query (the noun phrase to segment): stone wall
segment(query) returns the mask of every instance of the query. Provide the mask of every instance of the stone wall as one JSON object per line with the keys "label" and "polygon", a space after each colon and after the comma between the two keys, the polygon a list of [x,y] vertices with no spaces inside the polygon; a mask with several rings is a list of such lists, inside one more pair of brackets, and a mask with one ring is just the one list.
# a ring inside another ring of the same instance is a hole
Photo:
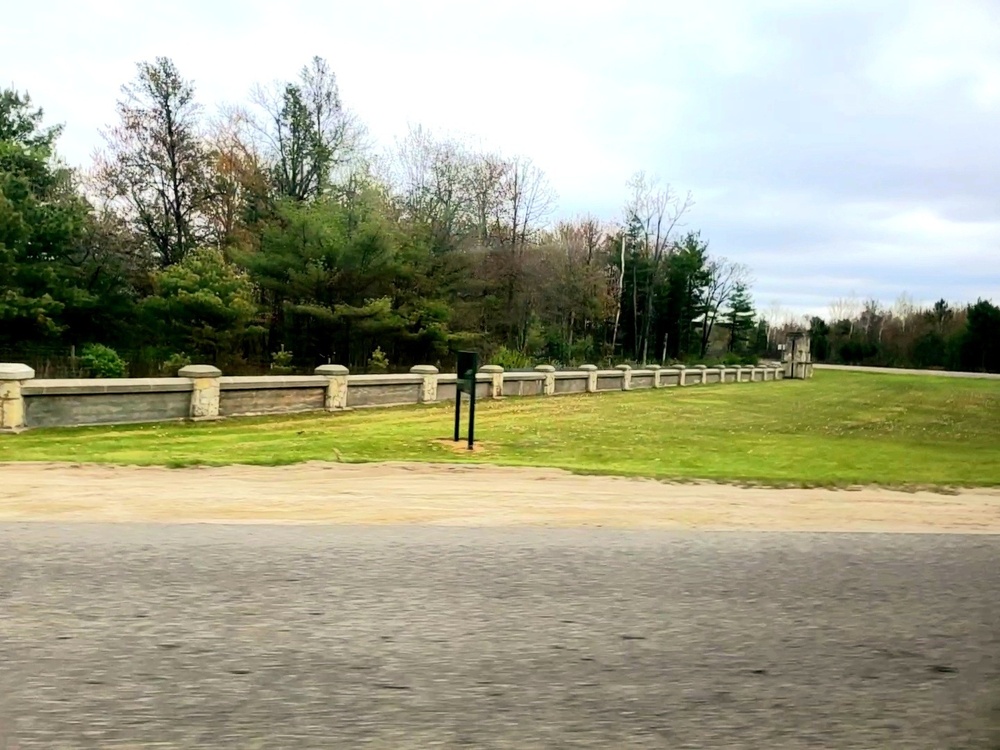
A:
{"label": "stone wall", "polygon": [[[211,420],[229,417],[321,411],[336,412],[353,409],[455,400],[457,375],[439,372],[433,366],[417,366],[409,374],[353,375],[339,365],[323,365],[311,376],[225,377],[214,366],[196,365],[182,368],[177,378],[65,380],[35,378],[32,369],[23,365],[0,363],[0,432],[15,432],[40,427],[143,423],[177,420]],[[631,369],[628,365],[605,371],[587,364],[576,370],[556,371],[552,366],[540,366],[533,371],[504,372],[499,366],[484,366],[477,377],[477,398],[532,397],[707,385],[714,383],[748,383],[780,380],[787,377],[784,367],[692,367]]]}
{"label": "stone wall", "polygon": [[224,417],[289,413],[324,410],[328,379],[321,376],[271,376],[267,377],[219,377],[220,395],[218,416]]}

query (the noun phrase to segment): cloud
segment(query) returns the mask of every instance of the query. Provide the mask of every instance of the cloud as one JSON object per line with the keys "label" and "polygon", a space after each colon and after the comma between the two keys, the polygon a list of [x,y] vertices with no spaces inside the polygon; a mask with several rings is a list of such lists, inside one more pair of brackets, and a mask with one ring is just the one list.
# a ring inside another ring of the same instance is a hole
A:
{"label": "cloud", "polygon": [[613,219],[619,217],[630,173],[642,168],[696,195],[688,226],[701,229],[716,252],[754,267],[757,299],[821,313],[830,299],[852,293],[891,301],[905,290],[919,300],[1000,298],[1000,154],[993,142],[1000,97],[1000,9],[991,0],[881,0],[754,1],[722,0],[606,3],[523,0],[486,4],[442,0],[343,4],[291,0],[281,7],[258,0],[204,4],[186,0],[131,3],[102,0],[53,2],[26,6],[13,16],[0,53],[0,68],[68,128],[60,148],[71,161],[83,164],[100,141],[97,130],[112,119],[120,85],[133,76],[135,62],[162,54],[173,57],[207,104],[245,100],[253,83],[290,78],[315,53],[327,58],[338,75],[345,101],[384,145],[418,122],[436,131],[473,134],[487,147],[528,155],[549,174],[565,216],[587,211]]}

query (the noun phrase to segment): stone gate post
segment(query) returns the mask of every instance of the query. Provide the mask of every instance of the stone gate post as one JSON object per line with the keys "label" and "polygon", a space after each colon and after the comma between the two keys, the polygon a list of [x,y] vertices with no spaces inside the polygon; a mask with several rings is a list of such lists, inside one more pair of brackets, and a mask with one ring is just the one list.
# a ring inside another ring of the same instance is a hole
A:
{"label": "stone gate post", "polygon": [[536,372],[543,373],[544,377],[543,395],[549,396],[555,394],[555,367],[551,365],[539,365],[534,368]]}
{"label": "stone gate post", "polygon": [[503,379],[504,367],[496,365],[485,365],[480,368],[479,372],[491,376],[490,389],[490,397],[494,399],[498,399],[502,397],[503,393]]}
{"label": "stone gate post", "polygon": [[438,368],[432,365],[418,365],[411,368],[410,373],[421,375],[423,379],[420,390],[418,403],[432,403],[437,401],[437,384]]}
{"label": "stone gate post", "polygon": [[220,413],[220,384],[221,370],[213,366],[207,365],[188,365],[178,370],[178,376],[189,378],[193,386],[189,416],[192,421],[218,420]]}
{"label": "stone gate post", "polygon": [[24,400],[22,390],[23,385],[35,376],[34,370],[27,365],[15,363],[0,363],[0,432],[16,433],[24,430],[27,426]]}
{"label": "stone gate post", "polygon": [[327,386],[324,402],[324,406],[327,412],[346,410],[348,403],[348,391],[349,369],[342,365],[328,364],[319,366],[314,370],[315,374],[327,378]]}

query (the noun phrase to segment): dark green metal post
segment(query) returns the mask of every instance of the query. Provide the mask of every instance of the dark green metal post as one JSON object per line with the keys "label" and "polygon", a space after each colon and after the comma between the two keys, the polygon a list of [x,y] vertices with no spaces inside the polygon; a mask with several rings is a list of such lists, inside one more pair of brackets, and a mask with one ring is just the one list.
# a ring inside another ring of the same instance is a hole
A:
{"label": "dark green metal post", "polygon": [[470,400],[469,415],[468,438],[468,450],[474,450],[475,411],[476,401],[476,371],[471,372],[470,385]]}
{"label": "dark green metal post", "polygon": [[477,376],[478,370],[478,354],[474,352],[458,352],[456,387],[456,405],[454,439],[457,443],[460,438],[461,404],[462,393],[467,392],[470,397],[470,403],[468,437],[468,446],[471,451],[474,446],[474,429]]}

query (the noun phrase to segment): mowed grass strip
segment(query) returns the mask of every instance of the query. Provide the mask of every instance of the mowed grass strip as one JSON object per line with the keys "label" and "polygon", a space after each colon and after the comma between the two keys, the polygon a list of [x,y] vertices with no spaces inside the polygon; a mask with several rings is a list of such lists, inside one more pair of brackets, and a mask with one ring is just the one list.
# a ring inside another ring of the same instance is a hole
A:
{"label": "mowed grass strip", "polygon": [[823,371],[810,381],[700,386],[589,395],[480,401],[477,411],[477,434],[483,449],[471,454],[446,443],[452,431],[453,404],[362,410],[339,414],[236,419],[208,424],[179,424],[39,430],[0,439],[0,461],[96,462],[170,466],[244,464],[280,465],[305,461],[414,461],[465,462],[565,468],[572,471],[683,480],[705,480],[803,486],[879,485],[909,487],[1000,486],[1000,381]]}

